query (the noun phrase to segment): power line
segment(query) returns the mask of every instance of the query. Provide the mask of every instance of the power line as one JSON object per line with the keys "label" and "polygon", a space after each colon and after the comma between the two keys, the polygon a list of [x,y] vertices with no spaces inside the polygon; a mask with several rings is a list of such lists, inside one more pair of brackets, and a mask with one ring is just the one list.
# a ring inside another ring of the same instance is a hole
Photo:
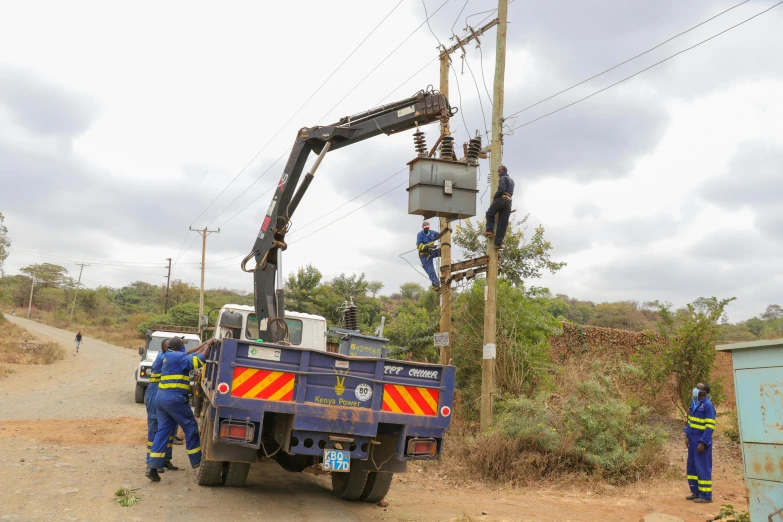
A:
{"label": "power line", "polygon": [[469,0],[466,0],[465,3],[456,18],[451,28],[451,32],[453,33],[454,31],[454,27],[459,20],[460,17],[469,3]]}
{"label": "power line", "polygon": [[388,94],[378,102],[377,101],[376,106],[380,106],[383,102],[396,92],[412,79],[423,71],[431,64],[439,60],[439,58],[435,58],[430,60],[420,69],[404,81]]}
{"label": "power line", "polygon": [[[529,125],[579,103],[599,94],[661,64],[677,56],[693,49],[746,23],[751,20],[764,14],[783,3],[783,0],[766,9],[712,36],[674,54],[662,60],[624,78],[612,84],[564,106],[525,123],[511,128],[510,132]],[[513,117],[527,109],[523,109],[505,118]]]}
{"label": "power line", "polygon": [[300,241],[326,228],[343,219],[374,202],[384,196],[408,183],[407,179],[400,184],[385,192],[361,206],[351,211],[343,216],[304,236],[296,239],[288,244],[290,245]]}
{"label": "power line", "polygon": [[[120,262],[111,260],[109,261],[104,261],[67,256],[62,255],[46,254],[38,252],[15,249],[8,249],[8,251],[24,255],[33,256],[38,256],[47,258],[62,259],[72,261],[88,261],[92,264],[102,266],[107,266],[129,268],[138,268],[159,270],[160,266],[159,265],[153,266],[146,266],[149,264],[158,262],[132,262]],[[143,265],[139,263],[146,263]]]}
{"label": "power line", "polygon": [[392,9],[370,32],[338,66],[291,116],[241,170],[232,180],[193,221],[192,226],[217,200],[239,177],[272,142],[279,134],[290,122],[341,68],[372,35],[401,4],[404,0],[400,0]]}
{"label": "power line", "polygon": [[[671,41],[689,32],[740,6],[751,0],[745,0],[715,15],[692,27],[671,37],[649,49],[626,60],[612,67],[594,75],[554,94],[543,99],[521,110],[506,117],[507,118],[521,113],[540,104],[545,102],[603,75],[615,69],[640,57],[645,55]],[[775,8],[777,4],[768,9]],[[659,62],[652,67],[664,62]],[[758,14],[763,14],[765,11]],[[676,54],[670,57],[676,56]]]}
{"label": "power line", "polygon": [[[484,110],[482,99],[482,95],[479,88],[476,78],[471,68],[468,60],[465,60],[465,63],[468,67],[470,73],[473,79],[476,90],[477,91],[478,99],[484,123],[485,132],[485,136],[489,136],[490,132],[488,128],[486,116]],[[489,105],[492,106],[492,104]]]}
{"label": "power line", "polygon": [[373,73],[385,62],[424,25],[429,23],[429,19],[439,12],[450,0],[445,0],[427,19],[418,26],[399,44],[366,75],[331,108],[321,117],[321,121],[327,116],[368,78]]}
{"label": "power line", "polygon": [[465,119],[463,108],[463,104],[462,100],[461,89],[458,78],[457,72],[452,63],[450,62],[449,66],[454,74],[455,81],[459,98],[460,108],[459,112],[462,120],[465,127],[467,139],[470,139],[471,135]]}

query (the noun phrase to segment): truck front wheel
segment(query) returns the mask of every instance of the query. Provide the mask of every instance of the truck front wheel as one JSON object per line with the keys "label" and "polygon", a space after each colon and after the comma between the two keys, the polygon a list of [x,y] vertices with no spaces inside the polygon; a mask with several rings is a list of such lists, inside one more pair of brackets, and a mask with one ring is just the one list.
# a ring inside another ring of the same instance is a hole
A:
{"label": "truck front wheel", "polygon": [[135,394],[135,402],[138,403],[144,403],[145,392],[147,387],[140,383],[136,383]]}
{"label": "truck front wheel", "polygon": [[358,461],[352,461],[350,472],[332,472],[331,476],[333,491],[340,498],[346,500],[358,500],[362,496],[369,473],[366,471],[361,471],[358,465]]}
{"label": "truck front wheel", "polygon": [[391,485],[393,477],[393,473],[387,472],[370,472],[367,481],[360,499],[366,502],[375,503],[383,499],[387,494]]}

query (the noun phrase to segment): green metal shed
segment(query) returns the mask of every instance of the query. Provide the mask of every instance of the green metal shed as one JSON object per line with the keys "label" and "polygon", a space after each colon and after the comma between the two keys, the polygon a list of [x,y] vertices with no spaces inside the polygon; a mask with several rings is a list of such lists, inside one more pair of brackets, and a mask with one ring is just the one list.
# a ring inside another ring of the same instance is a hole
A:
{"label": "green metal shed", "polygon": [[732,354],[735,388],[746,489],[750,506],[751,522],[783,522],[783,339],[737,343],[717,346],[717,351],[727,351]]}

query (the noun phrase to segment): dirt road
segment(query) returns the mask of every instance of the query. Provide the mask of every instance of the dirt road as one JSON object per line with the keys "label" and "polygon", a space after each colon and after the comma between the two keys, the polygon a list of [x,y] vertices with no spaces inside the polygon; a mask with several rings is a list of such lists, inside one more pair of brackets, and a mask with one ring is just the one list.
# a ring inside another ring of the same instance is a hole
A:
{"label": "dirt road", "polygon": [[[68,350],[65,360],[49,366],[11,366],[17,372],[0,381],[0,520],[127,521],[273,520],[338,521],[386,520],[391,521],[638,521],[643,514],[659,511],[701,522],[718,511],[721,502],[745,505],[740,465],[733,461],[715,468],[716,502],[707,508],[682,500],[687,488],[682,480],[663,480],[627,488],[602,488],[601,494],[592,493],[583,486],[512,489],[488,487],[479,483],[453,485],[437,466],[413,468],[411,473],[396,478],[385,507],[340,501],[332,496],[328,477],[286,473],[274,461],[253,466],[245,489],[198,487],[181,446],[175,446],[174,463],[183,470],[165,473],[160,484],[151,484],[144,476],[146,421],[144,406],[134,403],[133,373],[139,358],[134,352],[86,337],[78,355],[73,355],[73,333],[18,318],[8,318],[36,334],[58,341]],[[125,509],[112,502],[112,494],[121,487],[139,488],[140,504]]]}

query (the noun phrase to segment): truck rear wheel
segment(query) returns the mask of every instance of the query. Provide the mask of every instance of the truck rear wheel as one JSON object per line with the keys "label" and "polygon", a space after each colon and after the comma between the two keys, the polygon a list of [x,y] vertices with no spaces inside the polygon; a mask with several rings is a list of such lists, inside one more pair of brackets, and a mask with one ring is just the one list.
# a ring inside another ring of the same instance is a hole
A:
{"label": "truck rear wheel", "polygon": [[366,502],[376,503],[383,499],[387,494],[390,488],[394,474],[389,472],[370,472],[367,481],[360,499]]}
{"label": "truck rear wheel", "polygon": [[227,487],[244,487],[246,483],[247,477],[250,467],[250,463],[238,462],[229,462],[224,465],[223,474],[223,485]]}
{"label": "truck rear wheel", "polygon": [[136,383],[135,392],[135,402],[141,404],[139,403],[144,403],[145,392],[147,387],[140,383]]}
{"label": "truck rear wheel", "polygon": [[[220,461],[211,461],[206,459],[206,452],[202,452],[202,460],[197,472],[196,481],[198,485],[205,486],[219,486],[223,484],[223,474],[224,462]],[[200,428],[200,436],[203,448],[207,444],[208,438],[212,436],[212,431],[213,421],[209,415],[209,408],[204,413]]]}
{"label": "truck rear wheel", "polygon": [[358,461],[352,461],[350,472],[332,472],[331,476],[333,491],[340,498],[346,500],[357,500],[362,496],[369,473],[365,471],[361,471],[358,466]]}

